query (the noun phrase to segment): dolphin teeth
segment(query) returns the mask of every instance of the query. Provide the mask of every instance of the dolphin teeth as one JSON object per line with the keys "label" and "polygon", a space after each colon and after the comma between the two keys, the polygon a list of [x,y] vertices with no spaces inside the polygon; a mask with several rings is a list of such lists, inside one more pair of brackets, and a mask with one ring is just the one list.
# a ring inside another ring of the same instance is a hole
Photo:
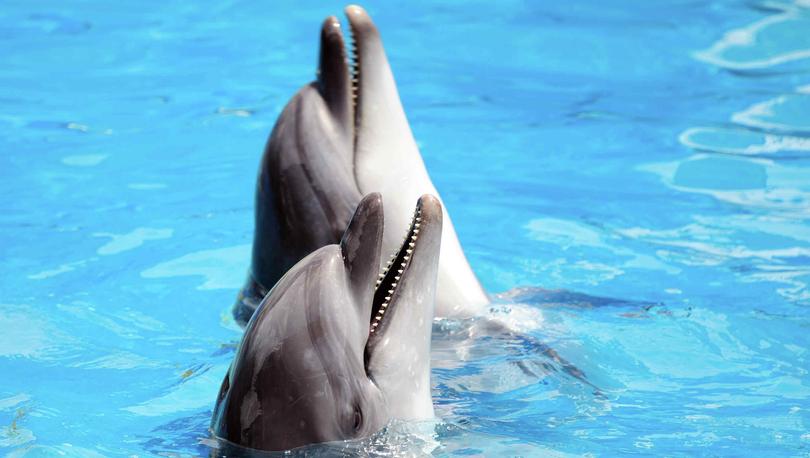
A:
{"label": "dolphin teeth", "polygon": [[[371,326],[370,333],[374,333],[381,323],[388,306],[390,305],[395,292],[413,255],[420,230],[421,224],[421,209],[417,208],[414,212],[411,223],[403,237],[403,240],[398,249],[393,253],[376,281],[375,294],[376,299],[382,296],[382,302],[376,312],[371,322]],[[383,283],[386,283],[387,292],[384,294],[380,288]],[[357,77],[351,81],[357,84]]]}

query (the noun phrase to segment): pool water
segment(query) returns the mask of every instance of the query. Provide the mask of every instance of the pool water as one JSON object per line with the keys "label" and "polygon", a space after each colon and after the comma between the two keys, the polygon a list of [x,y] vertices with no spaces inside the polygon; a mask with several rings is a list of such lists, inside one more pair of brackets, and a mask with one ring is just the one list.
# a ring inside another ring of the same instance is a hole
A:
{"label": "pool water", "polygon": [[[436,425],[392,425],[388,433],[349,447],[354,453],[504,456],[606,456],[617,455],[810,456],[810,32],[809,1],[585,1],[575,2],[366,3],[381,30],[411,125],[434,181],[452,215],[466,253],[502,317],[528,327],[524,335],[464,338],[465,323],[437,322],[432,358]],[[0,371],[0,452],[12,456],[195,456],[211,452],[207,428],[215,395],[241,335],[229,312],[248,267],[253,225],[253,193],[260,152],[274,121],[291,94],[314,76],[320,22],[327,14],[340,14],[342,3],[302,6],[295,2],[164,2],[4,2],[0,8]],[[586,375],[578,379],[547,354],[550,347]]]}

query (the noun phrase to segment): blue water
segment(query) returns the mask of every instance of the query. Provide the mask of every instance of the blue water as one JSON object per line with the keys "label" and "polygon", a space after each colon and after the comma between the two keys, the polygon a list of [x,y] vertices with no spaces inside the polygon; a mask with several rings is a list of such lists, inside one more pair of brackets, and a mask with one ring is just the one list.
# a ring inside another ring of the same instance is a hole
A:
{"label": "blue water", "polygon": [[[617,455],[810,456],[810,287],[810,2],[800,1],[585,1],[575,2],[370,3],[366,5],[381,30],[412,127],[434,181],[450,211],[473,268],[515,322],[537,321],[529,337],[466,339],[452,331],[462,324],[438,323],[433,355],[434,399],[440,419],[432,435],[394,434],[356,449],[382,453],[499,456],[606,456]],[[189,456],[209,453],[207,428],[214,397],[241,333],[228,314],[249,262],[254,181],[261,150],[274,121],[289,97],[314,75],[319,25],[325,15],[341,13],[342,3],[302,6],[294,2],[164,2],[3,2],[0,8],[0,429],[0,452],[15,456]],[[571,376],[532,342],[542,342],[585,373],[587,382]]]}

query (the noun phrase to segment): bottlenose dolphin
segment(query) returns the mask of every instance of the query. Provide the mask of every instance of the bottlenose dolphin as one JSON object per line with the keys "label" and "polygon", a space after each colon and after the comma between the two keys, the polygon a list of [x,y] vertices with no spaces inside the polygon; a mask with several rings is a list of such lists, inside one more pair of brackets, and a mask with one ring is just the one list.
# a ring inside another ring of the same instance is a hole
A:
{"label": "bottlenose dolphin", "polygon": [[407,234],[379,275],[380,256],[383,248],[384,214],[381,195],[375,192],[362,199],[338,245],[327,245],[306,256],[286,273],[264,299],[250,321],[218,395],[211,425],[214,435],[231,443],[258,450],[284,450],[312,443],[367,437],[393,419],[411,420],[432,418],[434,414],[430,393],[430,345],[439,251],[442,240],[442,208],[437,198],[427,195],[420,198],[409,222],[400,229],[407,229]]}
{"label": "bottlenose dolphin", "polygon": [[[292,98],[279,117],[266,146],[260,167],[256,197],[254,241],[251,270],[247,283],[240,293],[234,312],[237,321],[245,322],[265,294],[292,265],[315,249],[338,241],[360,196],[378,191],[385,197],[386,227],[383,237],[383,250],[392,251],[399,245],[397,228],[407,224],[412,203],[422,194],[438,195],[428,175],[406,118],[378,31],[366,12],[360,6],[348,6],[346,11],[354,44],[354,66],[350,65],[339,20],[334,17],[326,18],[321,30],[319,67],[316,81],[305,86]],[[466,317],[480,314],[488,299],[466,259],[448,214],[445,210],[436,298],[437,315],[444,317]]]}

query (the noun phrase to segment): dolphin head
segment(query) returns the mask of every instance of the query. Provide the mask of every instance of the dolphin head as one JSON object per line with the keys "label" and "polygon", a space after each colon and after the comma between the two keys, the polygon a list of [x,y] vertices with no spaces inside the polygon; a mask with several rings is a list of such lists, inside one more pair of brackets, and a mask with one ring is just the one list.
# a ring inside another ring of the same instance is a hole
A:
{"label": "dolphin head", "polygon": [[312,443],[367,437],[393,419],[431,418],[429,350],[438,258],[441,241],[442,212],[439,200],[427,194],[419,199],[403,242],[392,255],[386,269],[379,271],[384,219],[381,195],[371,193],[360,202],[339,244],[322,247],[299,262],[283,276],[262,302],[249,322],[230,369],[222,384],[212,419],[212,430],[218,437],[245,447],[264,450],[284,450]]}

